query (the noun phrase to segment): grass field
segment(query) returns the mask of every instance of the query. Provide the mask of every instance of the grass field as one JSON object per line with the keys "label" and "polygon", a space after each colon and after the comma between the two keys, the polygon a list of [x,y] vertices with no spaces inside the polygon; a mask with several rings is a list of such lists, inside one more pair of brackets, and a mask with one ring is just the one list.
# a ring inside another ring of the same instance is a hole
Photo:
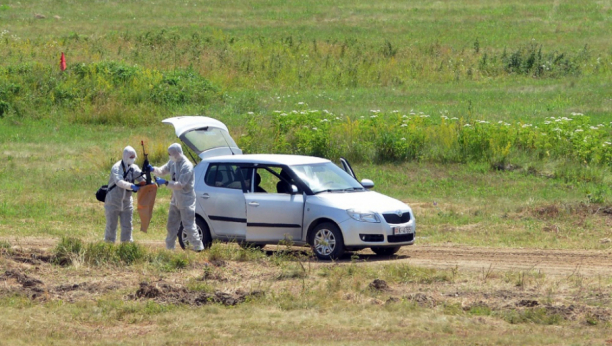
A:
{"label": "grass field", "polygon": [[[161,119],[182,114],[202,114],[222,120],[246,152],[282,152],[351,157],[359,177],[373,179],[377,190],[412,205],[418,224],[416,246],[471,246],[504,249],[560,249],[605,254],[611,250],[612,68],[612,6],[610,1],[350,1],[277,1],[273,0],[171,1],[0,0],[0,227],[0,344],[290,344],[349,345],[378,343],[428,345],[543,345],[598,345],[610,342],[611,278],[607,273],[585,276],[578,271],[567,276],[549,276],[537,270],[474,270],[411,267],[409,258],[370,263],[368,255],[331,264],[313,262],[301,251],[248,252],[220,244],[202,254],[164,254],[156,243],[164,238],[170,193],[160,188],[149,234],[135,233],[135,259],[127,261],[117,248],[99,246],[105,223],[103,205],[94,199],[94,191],[108,180],[108,171],[126,145],[134,146],[142,159],[139,141],[146,140],[153,165],[164,163],[167,146],[175,140],[173,128],[161,124]],[[47,260],[58,254],[57,243],[64,237],[77,237],[89,249],[70,253],[70,266]],[[262,291],[229,308],[215,291],[245,298],[240,292]],[[157,287],[153,298],[134,297],[138,288]],[[552,141],[556,119],[571,118]],[[367,286],[375,279],[384,279],[390,288],[379,290]],[[339,119],[328,127],[315,124],[330,114]],[[67,71],[59,72],[59,53],[67,55]],[[209,294],[205,304],[193,303],[203,293]],[[305,125],[318,131],[298,131]]]}

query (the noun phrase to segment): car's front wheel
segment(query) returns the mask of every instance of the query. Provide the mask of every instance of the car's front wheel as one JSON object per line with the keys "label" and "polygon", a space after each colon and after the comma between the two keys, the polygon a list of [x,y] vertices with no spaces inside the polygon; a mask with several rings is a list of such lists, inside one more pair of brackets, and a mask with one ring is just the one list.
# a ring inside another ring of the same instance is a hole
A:
{"label": "car's front wheel", "polygon": [[[210,247],[212,244],[212,239],[209,228],[207,224],[204,220],[199,217],[196,217],[196,227],[197,231],[205,249]],[[180,245],[182,249],[186,249],[187,247],[191,246],[188,239],[187,234],[184,229],[182,222],[178,231],[178,240]]]}
{"label": "car's front wheel", "polygon": [[328,260],[336,259],[342,256],[344,252],[344,244],[342,234],[338,226],[330,222],[326,222],[318,225],[313,229],[310,239],[310,244],[315,254],[319,259]]}
{"label": "car's front wheel", "polygon": [[396,253],[400,250],[401,246],[396,246],[398,247],[372,247],[371,250],[376,254],[380,256],[390,256]]}

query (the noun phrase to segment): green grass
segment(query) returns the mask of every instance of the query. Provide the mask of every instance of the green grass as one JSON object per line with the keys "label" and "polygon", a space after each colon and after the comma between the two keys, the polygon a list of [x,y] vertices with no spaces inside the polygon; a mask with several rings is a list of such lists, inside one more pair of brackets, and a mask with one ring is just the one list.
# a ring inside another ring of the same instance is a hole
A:
{"label": "green grass", "polygon": [[134,243],[123,243],[116,245],[102,242],[88,243],[84,243],[81,239],[72,237],[63,237],[55,247],[53,254],[53,263],[59,265],[65,266],[74,265],[105,266],[110,265],[130,265],[144,263],[151,264],[163,270],[169,271],[183,269],[187,267],[192,263],[188,253],[172,253],[165,251],[151,251],[142,245]]}
{"label": "green grass", "polygon": [[[408,163],[355,164],[359,179],[368,178],[376,182],[375,190],[405,201],[414,208],[417,219],[417,241],[421,244],[433,244],[451,241],[457,243],[485,246],[605,249],[608,245],[598,240],[608,237],[605,214],[601,212],[588,217],[597,207],[589,211],[588,206],[595,203],[604,208],[611,201],[612,193],[608,187],[611,179],[607,168],[583,167],[561,161],[538,162],[526,160],[516,162],[522,167],[513,171],[495,171],[488,163],[450,164],[412,162]],[[152,152],[151,163],[157,165],[164,163],[166,146],[174,141],[172,128],[161,124],[140,128],[126,128],[111,126],[37,122],[29,121],[0,128],[0,151],[6,164],[0,167],[0,237],[22,236],[53,237],[75,236],[90,242],[101,240],[105,223],[103,204],[95,200],[94,194],[99,185],[106,184],[110,165],[118,160],[124,145],[131,145],[139,150],[138,163],[143,159],[138,144],[144,138]],[[138,215],[134,216],[134,238],[137,242],[164,239],[170,192],[163,188],[158,191],[158,197],[149,233],[139,233]],[[560,211],[552,217],[539,215],[538,210],[553,205]],[[230,255],[251,259],[251,252]],[[219,248],[219,256],[225,257],[223,250]]]}
{"label": "green grass", "polygon": [[[159,121],[174,115],[203,114],[222,120],[247,151],[307,153],[332,156],[347,155],[347,147],[312,146],[316,137],[286,148],[245,134],[273,122],[274,114],[300,109],[325,110],[351,121],[372,115],[372,111],[442,115],[475,121],[543,123],[546,117],[564,117],[576,111],[587,115],[592,125],[611,122],[612,60],[609,1],[411,1],[160,0],[156,1],[6,0],[0,3],[0,205],[0,239],[2,265],[13,265],[11,245],[25,243],[26,237],[60,240],[54,250],[57,265],[27,272],[49,285],[110,278],[122,288],[83,299],[32,300],[28,294],[4,292],[0,298],[2,340],[9,344],[170,344],[176,343],[245,344],[370,344],[374,343],[427,345],[518,344],[528,345],[602,343],[609,338],[609,322],[590,310],[571,321],[543,307],[544,301],[591,302],[594,296],[609,296],[609,278],[546,278],[528,271],[474,278],[455,269],[439,270],[396,264],[376,266],[357,262],[316,268],[282,244],[273,255],[216,243],[203,254],[207,261],[229,262],[228,267],[212,267],[194,254],[153,250],[140,243],[164,240],[170,191],[160,188],[148,234],[134,231],[135,244],[101,244],[105,223],[103,205],[95,200],[94,191],[108,180],[108,172],[127,144],[137,148],[141,162],[140,140],[145,140],[152,165],[167,161],[166,147],[176,140],[173,129]],[[479,143],[467,159],[436,150],[443,136],[432,127],[418,129],[432,133],[419,157],[378,157],[382,146],[371,137],[354,139],[371,146],[354,157],[358,177],[375,180],[375,190],[409,203],[417,217],[417,245],[450,243],[478,246],[610,250],[607,211],[612,195],[608,158],[579,146],[558,146],[550,157],[518,140],[502,159],[486,140]],[[192,291],[210,292],[236,288],[265,290],[266,296],[228,309],[217,305],[197,307],[127,299],[140,281],[175,280]],[[540,307],[515,308],[475,301],[498,291],[540,295]],[[367,287],[375,278],[387,280],[394,290],[380,292]],[[435,296],[440,305],[415,300],[414,294]],[[68,71],[59,72],[60,52],[67,54]],[[347,134],[339,130],[331,140],[341,143]],[[287,133],[273,139],[290,142],[295,133]],[[500,133],[492,128],[484,139],[495,140]],[[498,162],[513,164],[511,169],[495,170]],[[379,125],[380,133],[393,132],[393,125]],[[611,131],[606,126],[598,140],[609,138]],[[384,303],[391,294],[398,296],[396,303]],[[264,119],[254,124],[250,112]]]}
{"label": "green grass", "polygon": [[[6,28],[0,33],[0,57],[4,62],[0,75],[0,116],[20,121],[23,117],[62,119],[77,123],[148,124],[171,114],[207,113],[231,124],[240,124],[244,113],[292,109],[298,101],[352,117],[366,115],[368,109],[436,112],[445,111],[464,117],[469,115],[492,120],[527,120],[568,114],[573,111],[585,113],[596,122],[604,121],[612,108],[607,93],[612,67],[608,26],[609,6],[596,2],[559,3],[550,1],[483,4],[472,0],[449,4],[421,2],[407,4],[395,0],[373,3],[319,1],[283,3],[256,1],[214,2],[193,1],[179,5],[163,0],[148,5],[144,14],[139,1],[92,3],[80,0],[65,7],[56,2],[8,2],[1,13]],[[59,52],[67,53],[68,71],[62,74],[57,70]],[[34,19],[34,14],[47,15],[46,19]]]}

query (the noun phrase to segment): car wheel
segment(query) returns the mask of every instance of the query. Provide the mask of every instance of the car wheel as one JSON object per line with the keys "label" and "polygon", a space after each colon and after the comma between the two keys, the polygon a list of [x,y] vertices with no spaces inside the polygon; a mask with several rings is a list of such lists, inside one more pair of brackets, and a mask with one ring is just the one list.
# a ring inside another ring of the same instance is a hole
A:
{"label": "car wheel", "polygon": [[400,250],[401,246],[396,246],[398,247],[372,247],[371,250],[376,254],[380,256],[390,256],[396,253]]}
{"label": "car wheel", "polygon": [[261,250],[263,249],[263,245],[256,244],[244,241],[240,242],[238,242],[239,246],[243,249],[250,249],[257,250]]}
{"label": "car wheel", "polygon": [[[202,218],[196,217],[196,228],[198,232],[199,236],[203,243],[204,249],[209,248],[212,244],[212,239],[209,228],[207,224]],[[181,224],[178,231],[178,240],[180,245],[182,249],[187,249],[190,245],[187,234],[184,230],[182,223]]]}
{"label": "car wheel", "polygon": [[313,230],[310,239],[310,244],[315,254],[319,259],[326,260],[336,259],[342,256],[344,252],[344,245],[342,233],[338,227],[333,223],[329,222],[318,224]]}

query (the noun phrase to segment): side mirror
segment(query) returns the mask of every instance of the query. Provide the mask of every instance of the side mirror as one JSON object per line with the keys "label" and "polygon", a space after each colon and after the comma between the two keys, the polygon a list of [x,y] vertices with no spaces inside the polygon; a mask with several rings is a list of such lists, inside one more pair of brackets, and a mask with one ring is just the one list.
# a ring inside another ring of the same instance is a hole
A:
{"label": "side mirror", "polygon": [[372,180],[368,179],[362,179],[360,183],[366,189],[370,189],[374,187],[374,184]]}
{"label": "side mirror", "polygon": [[300,191],[298,189],[295,185],[291,185],[291,194],[296,194]]}

